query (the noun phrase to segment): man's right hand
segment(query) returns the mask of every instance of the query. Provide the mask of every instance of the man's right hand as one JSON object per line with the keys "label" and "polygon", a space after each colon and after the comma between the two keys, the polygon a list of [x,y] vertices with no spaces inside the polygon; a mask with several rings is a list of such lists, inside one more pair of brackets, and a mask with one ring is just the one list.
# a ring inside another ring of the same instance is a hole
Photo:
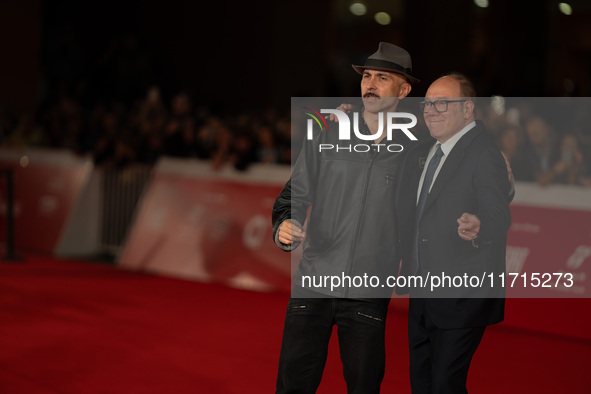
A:
{"label": "man's right hand", "polygon": [[295,242],[301,242],[305,237],[305,232],[301,228],[287,220],[285,220],[281,225],[279,229],[278,235],[278,239],[282,244],[290,245]]}

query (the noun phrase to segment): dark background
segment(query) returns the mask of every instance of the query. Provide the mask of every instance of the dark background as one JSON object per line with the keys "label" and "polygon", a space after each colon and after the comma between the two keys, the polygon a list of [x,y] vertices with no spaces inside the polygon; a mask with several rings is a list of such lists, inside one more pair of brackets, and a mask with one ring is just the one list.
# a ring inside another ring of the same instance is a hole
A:
{"label": "dark background", "polygon": [[[430,82],[443,73],[453,71],[463,72],[474,80],[479,95],[534,96],[588,96],[591,89],[591,1],[571,0],[573,15],[563,15],[554,0],[489,0],[489,8],[480,8],[471,0],[364,0],[369,10],[365,16],[354,16],[347,10],[351,2],[343,0],[223,1],[80,1],[2,0],[0,4],[0,38],[2,53],[0,64],[0,102],[12,112],[35,111],[54,96],[66,92],[73,94],[90,106],[100,100],[120,99],[127,100],[144,95],[148,86],[158,84],[167,98],[183,90],[190,93],[195,103],[219,107],[263,108],[271,106],[287,108],[291,96],[358,96],[360,80],[351,67],[352,63],[362,64],[365,58],[376,50],[379,41],[388,41],[404,47],[413,55],[414,74],[424,82],[413,89],[412,96],[423,95]],[[389,26],[378,25],[372,17],[377,11],[386,11],[393,17]]]}

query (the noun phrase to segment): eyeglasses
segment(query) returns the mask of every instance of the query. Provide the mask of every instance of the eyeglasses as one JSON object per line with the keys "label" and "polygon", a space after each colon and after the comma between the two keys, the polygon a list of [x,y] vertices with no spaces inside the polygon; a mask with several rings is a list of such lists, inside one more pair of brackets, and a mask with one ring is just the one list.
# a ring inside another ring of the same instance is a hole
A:
{"label": "eyeglasses", "polygon": [[435,108],[436,112],[441,113],[446,112],[448,109],[448,103],[457,102],[464,102],[469,100],[463,99],[461,100],[445,100],[427,101],[423,101],[419,103],[419,105],[421,112],[428,112],[432,106]]}

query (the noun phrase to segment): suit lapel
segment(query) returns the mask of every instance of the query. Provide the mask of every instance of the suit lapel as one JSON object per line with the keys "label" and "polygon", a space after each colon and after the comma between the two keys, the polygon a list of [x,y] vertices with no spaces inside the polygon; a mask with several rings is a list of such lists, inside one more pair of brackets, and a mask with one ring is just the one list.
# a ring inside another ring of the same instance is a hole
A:
{"label": "suit lapel", "polygon": [[446,159],[429,193],[425,207],[423,211],[423,215],[434,202],[453,176],[466,154],[466,150],[475,137],[480,134],[482,127],[479,121],[476,126],[465,134],[455,145]]}
{"label": "suit lapel", "polygon": [[423,171],[425,166],[427,165],[426,160],[431,147],[435,142],[434,138],[429,141],[422,144],[416,148],[413,152],[413,156],[411,170],[412,172],[409,177],[409,181],[408,186],[410,191],[409,195],[413,204],[408,206],[416,208],[416,204],[418,193],[418,187],[421,175]]}
{"label": "suit lapel", "polygon": [[458,167],[465,155],[465,151],[463,147],[456,144],[445,161],[429,193],[425,207],[423,212],[426,212],[431,204],[435,201]]}

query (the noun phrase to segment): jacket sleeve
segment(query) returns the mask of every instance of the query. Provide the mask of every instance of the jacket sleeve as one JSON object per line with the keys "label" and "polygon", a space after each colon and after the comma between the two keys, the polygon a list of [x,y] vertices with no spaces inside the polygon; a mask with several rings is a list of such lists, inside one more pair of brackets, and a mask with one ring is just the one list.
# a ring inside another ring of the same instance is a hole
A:
{"label": "jacket sleeve", "polygon": [[474,180],[474,184],[478,203],[478,210],[477,215],[481,222],[481,226],[479,234],[480,243],[491,241],[497,239],[501,236],[505,236],[511,224],[511,216],[509,207],[509,203],[512,196],[510,190],[511,186],[508,178],[506,166],[500,152],[496,146],[491,146],[483,151],[480,157]]}
{"label": "jacket sleeve", "polygon": [[301,152],[293,168],[291,177],[284,187],[275,201],[273,207],[272,217],[273,233],[273,240],[282,250],[287,251],[294,250],[299,244],[299,242],[289,245],[281,243],[278,239],[278,234],[279,228],[285,220],[289,220],[296,225],[302,228],[306,220],[308,209],[313,201],[316,190],[317,178],[319,162],[319,155],[317,151],[319,142],[320,134],[315,135],[314,139],[305,141]]}

